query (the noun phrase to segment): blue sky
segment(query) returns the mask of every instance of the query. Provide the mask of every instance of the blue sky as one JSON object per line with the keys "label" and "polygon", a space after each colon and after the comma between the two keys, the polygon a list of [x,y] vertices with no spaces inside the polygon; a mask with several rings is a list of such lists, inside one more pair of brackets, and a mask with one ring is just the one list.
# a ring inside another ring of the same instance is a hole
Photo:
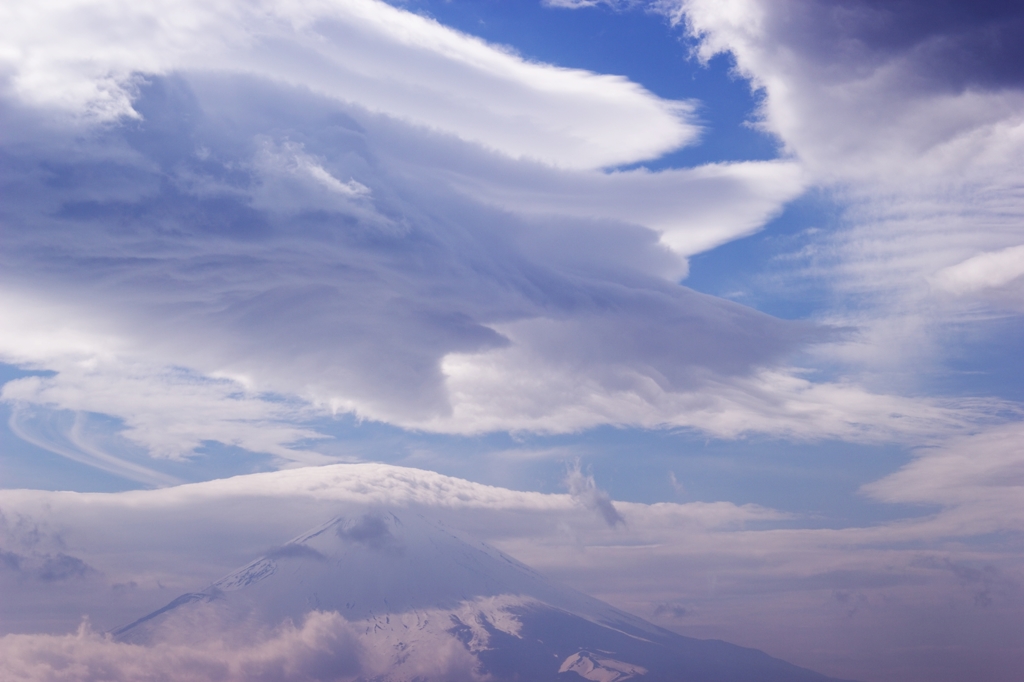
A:
{"label": "blue sky", "polygon": [[[173,575],[156,573],[114,512],[95,521],[125,544],[101,550],[73,520],[75,504],[113,509],[136,499],[163,509],[181,484],[202,482],[215,492],[227,477],[373,461],[496,487],[510,501],[517,490],[573,502],[583,516],[535,524],[516,521],[543,508],[491,506],[482,486],[469,493],[485,521],[465,520],[475,533],[540,569],[684,634],[729,639],[835,675],[867,680],[1010,680],[1024,653],[1021,537],[1022,389],[1024,82],[1019,51],[1022,15],[1015,3],[830,1],[462,2],[137,3],[78,0],[1,13],[2,75],[0,307],[0,504],[3,550],[31,562],[58,550],[26,540],[27,526],[53,528],[54,543],[96,569],[91,595],[40,624],[23,604],[0,613],[5,631],[66,632],[116,584],[140,584],[140,597],[97,619],[127,615],[172,583],[184,590],[233,567],[243,545],[203,557],[169,544],[160,551],[181,554]],[[606,527],[582,490],[609,495],[627,523]],[[254,537],[243,512],[213,503],[220,527]],[[629,568],[598,548],[638,546],[642,536],[652,549]],[[700,520],[693,531],[663,525],[662,510]],[[920,625],[952,612],[946,631]],[[311,516],[328,512],[295,492]]]}

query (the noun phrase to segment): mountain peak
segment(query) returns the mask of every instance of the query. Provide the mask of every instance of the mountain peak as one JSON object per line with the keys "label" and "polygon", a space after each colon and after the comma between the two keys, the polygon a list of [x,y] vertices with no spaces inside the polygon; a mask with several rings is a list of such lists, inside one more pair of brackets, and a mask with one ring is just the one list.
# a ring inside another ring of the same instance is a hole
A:
{"label": "mountain peak", "polygon": [[623,682],[628,679],[649,680],[824,682],[827,678],[752,650],[720,642],[691,639],[672,633],[570,588],[552,582],[515,559],[414,512],[375,509],[355,516],[338,516],[276,548],[198,592],[185,594],[161,609],[113,632],[118,640],[138,644],[197,644],[214,640],[246,641],[274,636],[283,628],[314,622],[336,630],[331,641],[341,643],[332,680],[568,680],[581,678],[598,682]]}

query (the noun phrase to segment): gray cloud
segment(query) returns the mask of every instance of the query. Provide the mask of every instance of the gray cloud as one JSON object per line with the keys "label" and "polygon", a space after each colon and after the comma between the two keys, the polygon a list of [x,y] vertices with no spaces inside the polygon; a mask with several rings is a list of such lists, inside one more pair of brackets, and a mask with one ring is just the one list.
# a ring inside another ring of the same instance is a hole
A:
{"label": "gray cloud", "polygon": [[[779,9],[761,14],[762,27],[807,58],[832,67],[855,69],[866,72],[896,58],[909,62],[920,77],[915,85],[943,89],[1021,87],[1024,83],[1024,11],[1016,0],[982,0],[975,2],[956,0],[810,0],[772,3]],[[602,5],[623,9],[641,4],[678,16],[679,9],[695,5],[684,0],[566,0],[544,3],[552,7],[579,9]]]}
{"label": "gray cloud", "polygon": [[61,533],[32,517],[16,512],[0,510],[0,574],[6,573],[8,578],[46,583],[73,583],[98,577],[101,573],[80,557],[70,554]]}
{"label": "gray cloud", "polygon": [[869,599],[863,592],[844,590],[834,590],[831,597],[844,608],[848,617],[853,618],[861,608],[869,605]]}
{"label": "gray cloud", "polygon": [[265,554],[265,558],[269,559],[288,558],[306,558],[323,561],[327,559],[321,553],[314,549],[303,544],[295,543],[289,543],[273,549]]}
{"label": "gray cloud", "polygon": [[656,604],[652,614],[656,617],[668,616],[675,619],[680,619],[686,616],[688,612],[687,608],[683,605],[671,603]]}
{"label": "gray cloud", "polygon": [[896,58],[906,60],[921,77],[920,84],[936,88],[959,90],[971,87],[995,88],[1024,86],[1024,9],[1014,0],[985,0],[981,2],[902,0],[896,3],[877,0],[827,0],[802,4],[801,11],[775,15],[776,29],[785,40],[829,64],[839,64],[844,61],[854,68],[866,70]]}
{"label": "gray cloud", "polygon": [[574,501],[599,513],[601,517],[611,528],[621,524],[625,525],[625,520],[615,507],[609,494],[598,487],[592,474],[584,474],[578,458],[567,470],[564,483]]}
{"label": "gray cloud", "polygon": [[926,556],[914,562],[916,566],[942,571],[947,571],[953,575],[962,588],[970,593],[975,606],[981,608],[992,607],[994,598],[1005,600],[1017,587],[1013,580],[993,564],[981,564],[945,557]]}
{"label": "gray cloud", "polygon": [[16,576],[45,583],[62,582],[86,578],[98,573],[95,569],[80,558],[60,552],[53,554],[45,554],[36,552],[24,554],[0,549],[0,569]]}
{"label": "gray cloud", "polygon": [[79,558],[61,553],[54,556],[47,556],[43,558],[41,564],[34,572],[38,579],[45,582],[51,582],[85,577],[94,570]]}
{"label": "gray cloud", "polygon": [[20,570],[22,558],[19,554],[0,549],[0,567],[12,571],[16,571]]}
{"label": "gray cloud", "polygon": [[401,545],[392,533],[384,516],[378,513],[366,513],[354,519],[340,520],[335,527],[336,534],[344,540],[361,544],[378,551],[386,550],[401,551]]}

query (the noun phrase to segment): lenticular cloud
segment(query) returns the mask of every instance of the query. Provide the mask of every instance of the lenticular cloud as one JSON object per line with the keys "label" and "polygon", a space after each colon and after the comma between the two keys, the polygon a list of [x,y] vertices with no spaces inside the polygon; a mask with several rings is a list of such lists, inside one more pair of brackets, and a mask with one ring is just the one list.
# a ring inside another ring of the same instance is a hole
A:
{"label": "lenticular cloud", "polygon": [[515,157],[532,158],[569,167],[601,167],[650,158],[694,139],[698,128],[685,120],[693,109],[689,104],[661,100],[626,79],[535,63],[417,15],[376,0],[227,2],[120,2],[116,0],[81,0],[74,2],[44,2],[3,11],[0,37],[13,48],[6,56],[10,88],[21,100],[37,105],[56,107],[87,119],[109,121],[142,116],[132,103],[141,78],[184,70],[220,71],[266,78],[308,89],[337,101],[359,103],[369,109],[479,143]]}
{"label": "lenticular cloud", "polygon": [[[334,3],[153,3],[79,2],[6,9],[0,30],[7,45],[1,183],[5,196],[0,359],[57,374],[6,383],[3,398],[14,405],[25,437],[56,452],[151,484],[156,478],[110,450],[178,459],[213,441],[271,454],[282,461],[321,462],[309,446],[320,436],[309,423],[339,411],[416,428],[465,433],[505,427],[565,431],[607,422],[609,414],[627,414],[615,423],[678,423],[668,395],[747,375],[823,335],[810,325],[786,322],[678,286],[690,255],[757,229],[804,188],[804,178],[789,162],[747,163],[654,173],[644,170],[605,172],[603,167],[657,156],[695,138],[687,104],[666,101],[623,79],[539,64],[383,3],[356,0]],[[586,388],[555,415],[538,396],[554,396],[551,377]],[[89,435],[90,413],[115,416],[120,440]]]}
{"label": "lenticular cloud", "polygon": [[[0,360],[57,374],[9,381],[2,390],[26,439],[69,457],[151,484],[160,477],[126,462],[140,453],[180,460],[212,441],[270,454],[280,461],[318,463],[316,420],[340,413],[436,432],[469,433],[514,429],[564,433],[601,424],[696,427],[720,435],[762,431],[812,436],[890,431],[892,409],[853,415],[849,408],[863,403],[855,386],[830,385],[830,408],[805,410],[786,362],[808,345],[836,336],[809,323],[786,321],[681,287],[690,256],[758,229],[806,187],[807,177],[793,161],[748,162],[663,171],[606,169],[610,165],[651,158],[696,138],[687,105],[666,101],[623,79],[538,64],[382,2],[352,2],[129,4],[86,2],[4,10],[7,73],[1,106],[10,125],[2,132],[5,247],[0,259]],[[929,422],[945,419],[935,405],[916,404],[897,410]],[[92,434],[90,413],[116,418],[106,434]]]}

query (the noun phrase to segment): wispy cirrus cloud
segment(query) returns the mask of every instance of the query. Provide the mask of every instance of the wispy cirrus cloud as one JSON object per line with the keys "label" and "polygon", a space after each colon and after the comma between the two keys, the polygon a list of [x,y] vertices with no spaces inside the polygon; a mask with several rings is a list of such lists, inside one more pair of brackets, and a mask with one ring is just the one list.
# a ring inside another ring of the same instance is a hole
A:
{"label": "wispy cirrus cloud", "polygon": [[[815,254],[805,261],[806,273],[825,281],[843,302],[832,309],[833,320],[861,326],[865,334],[838,356],[875,373],[942,361],[950,322],[1016,311],[1019,285],[1014,255],[1024,240],[1020,227],[1024,196],[1017,169],[1024,154],[1024,83],[1018,53],[1024,17],[1013,3],[902,3],[895,5],[856,0],[837,2],[763,2],[756,0],[722,3],[687,0],[654,4],[684,25],[698,41],[697,54],[705,60],[720,52],[733,55],[737,70],[764,93],[757,124],[777,135],[814,184],[829,187],[846,209],[841,229],[817,236]],[[984,279],[971,275],[987,263]]]}

